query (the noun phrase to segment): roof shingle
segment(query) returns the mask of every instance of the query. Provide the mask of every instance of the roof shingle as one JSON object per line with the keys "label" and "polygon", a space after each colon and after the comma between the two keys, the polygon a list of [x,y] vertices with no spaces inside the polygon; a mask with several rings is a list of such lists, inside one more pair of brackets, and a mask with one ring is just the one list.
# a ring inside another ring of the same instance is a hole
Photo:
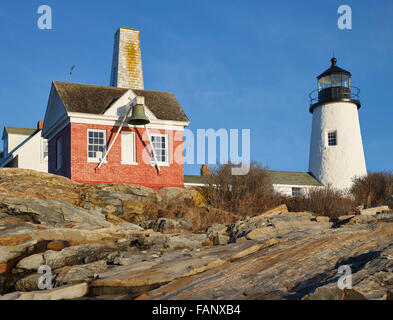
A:
{"label": "roof shingle", "polygon": [[271,180],[273,184],[294,185],[299,185],[318,186],[322,186],[322,184],[312,176],[312,174],[308,172],[304,172],[282,171],[275,171],[267,170],[267,173]]}
{"label": "roof shingle", "polygon": [[[67,111],[72,112],[96,114],[103,114],[111,104],[122,96],[122,95],[130,89],[111,87],[90,85],[61,82],[54,82],[55,87]],[[145,104],[154,114],[157,118],[163,120],[181,121],[190,122],[185,114],[181,106],[173,94],[169,92],[164,92],[132,89],[135,94],[145,98]]]}
{"label": "roof shingle", "polygon": [[35,133],[37,129],[30,128],[14,127],[5,126],[5,131],[9,134],[13,134],[29,136]]}
{"label": "roof shingle", "polygon": [[[322,184],[317,180],[308,172],[301,172],[279,171],[275,171],[267,170],[267,175],[270,177],[272,184],[292,185],[307,186],[322,186]],[[209,177],[204,176],[192,175],[184,175],[184,183],[193,184],[208,184]]]}

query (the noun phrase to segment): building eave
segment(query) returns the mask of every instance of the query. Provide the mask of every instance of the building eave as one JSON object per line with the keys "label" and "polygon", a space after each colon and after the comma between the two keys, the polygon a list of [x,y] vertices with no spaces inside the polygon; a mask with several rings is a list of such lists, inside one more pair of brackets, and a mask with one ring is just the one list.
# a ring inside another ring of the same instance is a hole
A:
{"label": "building eave", "polygon": [[[117,116],[104,115],[83,113],[73,112],[68,112],[67,114],[69,118],[71,123],[82,123],[99,124],[111,126],[120,126],[122,123],[122,119]],[[178,130],[181,128],[187,127],[191,122],[178,121],[174,121],[155,119],[151,119],[148,127],[153,126],[165,128],[169,129],[173,126],[173,130]],[[122,125],[125,127],[133,127],[142,128],[145,126],[135,126],[129,125],[126,123]]]}

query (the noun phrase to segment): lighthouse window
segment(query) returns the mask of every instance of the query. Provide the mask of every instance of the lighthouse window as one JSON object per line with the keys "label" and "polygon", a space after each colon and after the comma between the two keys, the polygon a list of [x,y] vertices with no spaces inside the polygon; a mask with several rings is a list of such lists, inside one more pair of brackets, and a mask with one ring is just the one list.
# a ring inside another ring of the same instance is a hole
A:
{"label": "lighthouse window", "polygon": [[343,74],[342,79],[342,86],[346,87],[350,87],[349,80],[350,82],[350,79],[348,75]]}
{"label": "lighthouse window", "polygon": [[331,146],[336,146],[337,144],[337,131],[332,131],[334,132],[329,132],[328,135],[328,145]]}

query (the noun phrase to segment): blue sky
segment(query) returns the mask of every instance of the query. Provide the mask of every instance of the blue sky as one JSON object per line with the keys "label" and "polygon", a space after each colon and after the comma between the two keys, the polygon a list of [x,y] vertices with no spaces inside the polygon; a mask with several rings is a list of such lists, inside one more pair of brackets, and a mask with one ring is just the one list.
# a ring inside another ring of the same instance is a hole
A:
{"label": "blue sky", "polygon": [[[338,59],[338,65],[352,72],[352,83],[361,89],[362,108],[359,113],[367,166],[372,171],[393,169],[393,81],[393,2],[388,0],[364,1],[245,1],[199,0],[138,1],[128,0],[96,1],[21,0],[1,2],[0,7],[0,34],[1,38],[0,65],[1,74],[0,81],[0,125],[35,127],[37,120],[43,119],[52,80],[68,81],[71,66],[76,65],[72,82],[102,85],[109,85],[114,33],[120,26],[140,29],[145,89],[174,92],[191,121],[190,129],[205,128],[251,128],[251,159],[260,161],[274,170],[307,171],[312,117],[308,110],[308,93],[316,88],[316,76],[329,67],[333,51]],[[53,30],[41,30],[37,28],[37,10],[40,5],[50,5],[53,11]],[[350,5],[353,12],[353,30],[341,30],[337,28],[338,7],[344,4]],[[186,174],[199,173],[199,165],[186,165]]]}

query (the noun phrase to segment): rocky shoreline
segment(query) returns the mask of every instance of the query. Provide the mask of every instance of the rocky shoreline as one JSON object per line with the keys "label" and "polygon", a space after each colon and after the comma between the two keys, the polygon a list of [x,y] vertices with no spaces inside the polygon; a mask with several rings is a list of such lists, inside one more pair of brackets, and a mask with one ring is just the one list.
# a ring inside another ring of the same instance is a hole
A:
{"label": "rocky shoreline", "polygon": [[[387,208],[369,210],[360,215],[353,215],[332,219],[316,216],[310,212],[288,212],[285,205],[251,217],[236,218],[233,214],[224,212],[229,223],[215,223],[202,230],[196,229],[194,219],[157,217],[153,219],[145,214],[151,204],[161,208],[187,201],[216,214],[217,209],[207,207],[203,202],[203,198],[197,190],[182,188],[166,188],[159,191],[139,186],[121,185],[81,185],[62,177],[18,169],[0,169],[0,292],[2,300],[119,299],[330,299],[390,299],[393,290],[393,213]],[[353,275],[353,290],[343,292],[337,288],[339,265],[350,265]],[[37,272],[42,264],[51,267],[53,290],[38,290],[38,280],[43,275]]]}

